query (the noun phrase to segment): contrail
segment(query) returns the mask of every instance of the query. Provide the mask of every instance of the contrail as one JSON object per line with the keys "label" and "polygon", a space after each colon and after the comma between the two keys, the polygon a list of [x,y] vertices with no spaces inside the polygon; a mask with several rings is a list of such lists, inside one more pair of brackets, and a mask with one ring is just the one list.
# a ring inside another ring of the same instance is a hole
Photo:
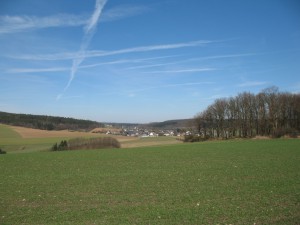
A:
{"label": "contrail", "polygon": [[[84,34],[83,39],[81,43],[80,49],[77,54],[78,57],[74,58],[72,64],[69,81],[68,82],[63,91],[63,93],[69,88],[81,63],[83,62],[86,56],[85,57],[85,52],[96,30],[97,24],[101,15],[103,9],[107,1],[108,0],[96,0],[95,9],[92,15],[87,24],[84,28]],[[61,98],[63,94],[58,94],[57,99],[58,100]]]}

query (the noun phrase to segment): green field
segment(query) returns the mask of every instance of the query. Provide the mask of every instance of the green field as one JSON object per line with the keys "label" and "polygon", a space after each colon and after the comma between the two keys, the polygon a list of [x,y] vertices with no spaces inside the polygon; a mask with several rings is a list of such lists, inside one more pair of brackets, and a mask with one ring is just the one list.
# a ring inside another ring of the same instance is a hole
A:
{"label": "green field", "polygon": [[[1,124],[0,125],[0,148],[5,151],[9,153],[19,153],[38,152],[47,151],[56,143],[58,143],[63,140],[67,140],[71,139],[75,137],[73,132],[64,132],[58,137],[51,137],[51,131],[49,132],[50,136],[45,135],[41,135],[41,137],[33,138],[23,138],[20,134],[15,131],[13,127]],[[176,139],[176,137],[161,137],[141,138],[117,136],[111,135],[115,138],[121,143],[122,148],[126,148],[150,146],[158,146],[175,144],[182,143]],[[76,137],[95,137],[95,134],[83,132],[78,132]],[[103,136],[107,137],[107,135],[96,134],[97,138]]]}
{"label": "green field", "polygon": [[60,141],[64,139],[65,138],[55,138],[51,137],[43,138],[22,138],[20,134],[15,131],[9,126],[1,124],[0,125],[0,147],[4,150],[9,153],[18,153],[22,152],[23,153],[41,151],[46,151],[50,149],[53,144]]}
{"label": "green field", "polygon": [[3,139],[18,139],[22,137],[16,132],[8,126],[6,125],[0,124],[0,140]]}
{"label": "green field", "polygon": [[24,154],[12,154],[0,155],[0,224],[162,224],[300,224],[300,140],[281,140],[261,140],[208,142],[192,144],[182,144],[160,147],[59,152],[35,152]]}

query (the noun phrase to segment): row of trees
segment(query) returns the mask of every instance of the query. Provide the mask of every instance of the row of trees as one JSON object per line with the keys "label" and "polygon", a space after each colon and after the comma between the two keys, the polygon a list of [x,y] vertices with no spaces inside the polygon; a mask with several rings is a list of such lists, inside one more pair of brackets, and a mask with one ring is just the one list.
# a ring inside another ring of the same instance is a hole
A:
{"label": "row of trees", "polygon": [[241,93],[234,97],[223,99],[218,99],[204,111],[196,115],[194,119],[194,123],[200,136],[204,138],[216,137],[219,138],[244,137],[252,137],[257,135],[262,136],[269,136],[278,137],[285,135],[297,136],[300,129],[300,94],[293,94],[279,91],[277,87],[270,87],[255,95],[248,92]]}
{"label": "row of trees", "polygon": [[0,123],[11,125],[20,126],[45,130],[63,130],[67,129],[72,130],[91,130],[97,127],[103,127],[104,125],[98,122],[88,120],[76,119],[64,117],[60,117],[40,115],[21,114],[17,114],[4,112],[0,112]]}
{"label": "row of trees", "polygon": [[112,148],[120,148],[121,146],[117,139],[116,139],[112,137],[98,137],[96,138],[88,138],[90,139],[84,138],[78,138],[67,140],[69,141],[64,140],[59,143],[60,144],[56,143],[52,146],[51,151],[60,151],[69,150],[88,149],[93,149]]}

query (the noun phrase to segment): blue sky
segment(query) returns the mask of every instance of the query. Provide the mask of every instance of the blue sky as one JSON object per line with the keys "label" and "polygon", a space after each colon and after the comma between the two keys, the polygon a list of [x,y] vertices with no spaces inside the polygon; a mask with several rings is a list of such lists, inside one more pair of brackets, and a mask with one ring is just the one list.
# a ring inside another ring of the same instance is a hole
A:
{"label": "blue sky", "polygon": [[135,1],[97,0],[3,0],[0,4],[0,111],[61,116],[89,119],[105,122],[147,122],[189,118],[203,110],[217,98],[234,96],[241,92],[248,91],[256,93],[265,88],[275,85],[282,91],[300,93],[300,2],[296,0],[254,0],[250,1],[232,0],[146,0]]}

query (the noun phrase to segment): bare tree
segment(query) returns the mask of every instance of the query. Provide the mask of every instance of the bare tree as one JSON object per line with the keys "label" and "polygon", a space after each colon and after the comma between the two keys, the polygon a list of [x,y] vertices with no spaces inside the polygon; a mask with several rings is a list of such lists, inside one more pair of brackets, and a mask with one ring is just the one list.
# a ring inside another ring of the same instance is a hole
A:
{"label": "bare tree", "polygon": [[279,136],[300,131],[300,94],[280,93],[277,87],[270,87],[255,95],[248,92],[242,93],[228,99],[218,99],[205,110],[195,116],[194,121],[196,127],[199,134],[206,136],[222,138],[235,137],[251,137],[256,135]]}

